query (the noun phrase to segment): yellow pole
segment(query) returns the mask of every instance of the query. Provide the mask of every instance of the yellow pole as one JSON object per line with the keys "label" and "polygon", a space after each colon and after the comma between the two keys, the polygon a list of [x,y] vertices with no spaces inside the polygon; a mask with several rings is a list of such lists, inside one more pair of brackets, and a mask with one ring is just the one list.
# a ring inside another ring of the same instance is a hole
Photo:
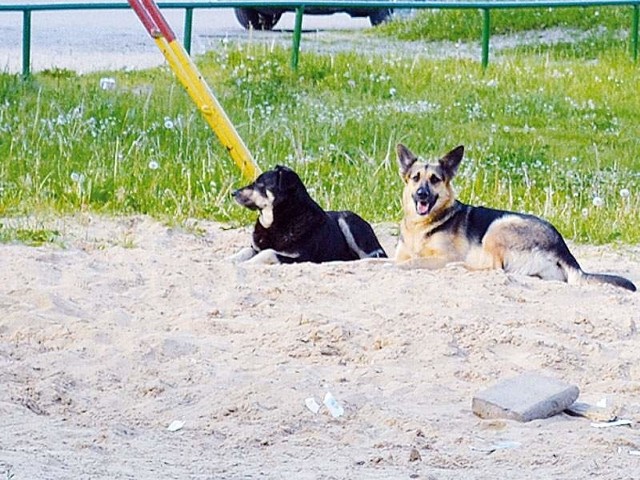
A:
{"label": "yellow pole", "polygon": [[227,150],[245,178],[253,180],[260,174],[260,170],[247,148],[220,104],[212,92],[196,66],[184,48],[177,40],[153,0],[129,0],[130,5],[136,12],[168,62],[170,67],[174,72],[189,94],[220,141]]}

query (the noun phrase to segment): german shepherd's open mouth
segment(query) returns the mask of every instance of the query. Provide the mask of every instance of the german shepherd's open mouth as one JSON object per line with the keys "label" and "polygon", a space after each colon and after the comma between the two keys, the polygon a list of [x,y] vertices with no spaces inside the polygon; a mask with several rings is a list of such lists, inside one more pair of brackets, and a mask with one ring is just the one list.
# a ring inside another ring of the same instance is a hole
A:
{"label": "german shepherd's open mouth", "polygon": [[427,198],[421,198],[415,194],[414,196],[416,211],[420,216],[425,216],[429,214],[438,200],[438,195],[432,195]]}

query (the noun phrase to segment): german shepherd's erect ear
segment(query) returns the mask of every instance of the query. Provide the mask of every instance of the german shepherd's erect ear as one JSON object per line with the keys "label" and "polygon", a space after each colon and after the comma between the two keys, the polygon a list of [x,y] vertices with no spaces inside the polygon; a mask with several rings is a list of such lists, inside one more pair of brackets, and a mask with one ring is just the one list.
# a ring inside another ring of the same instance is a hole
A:
{"label": "german shepherd's erect ear", "polygon": [[440,165],[444,174],[449,180],[454,177],[458,169],[460,163],[463,157],[464,151],[464,146],[460,145],[449,152],[438,161]]}
{"label": "german shepherd's erect ear", "polygon": [[[464,153],[464,146],[460,145],[449,152],[439,160],[439,164],[445,177],[449,180],[455,176]],[[397,156],[400,169],[400,174],[404,179],[408,175],[412,167],[419,158],[406,147],[402,144],[397,144]]]}
{"label": "german shepherd's erect ear", "polygon": [[400,173],[401,177],[405,178],[414,163],[418,160],[417,156],[412,153],[407,147],[402,144],[397,144],[396,150],[397,154],[397,158],[400,168]]}

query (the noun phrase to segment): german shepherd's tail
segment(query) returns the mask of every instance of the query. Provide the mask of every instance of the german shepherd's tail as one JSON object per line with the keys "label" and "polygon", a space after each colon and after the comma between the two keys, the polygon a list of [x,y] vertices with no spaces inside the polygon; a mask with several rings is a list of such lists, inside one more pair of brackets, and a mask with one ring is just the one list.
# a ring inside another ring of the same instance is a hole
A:
{"label": "german shepherd's tail", "polygon": [[582,272],[582,276],[585,280],[586,283],[603,283],[610,284],[635,292],[637,289],[635,285],[629,280],[620,276],[607,274],[599,274]]}
{"label": "german shepherd's tail", "polygon": [[557,242],[553,247],[557,260],[557,264],[565,273],[567,283],[576,285],[585,284],[610,284],[634,292],[637,290],[636,286],[629,280],[620,276],[608,274],[590,273],[584,271],[579,264],[560,235],[556,230],[558,237],[556,237]]}
{"label": "german shepherd's tail", "polygon": [[623,277],[609,274],[589,273],[585,272],[579,267],[575,268],[574,266],[564,265],[565,269],[568,273],[567,278],[567,282],[571,284],[609,284],[629,290],[633,292],[637,290],[636,286],[629,280]]}

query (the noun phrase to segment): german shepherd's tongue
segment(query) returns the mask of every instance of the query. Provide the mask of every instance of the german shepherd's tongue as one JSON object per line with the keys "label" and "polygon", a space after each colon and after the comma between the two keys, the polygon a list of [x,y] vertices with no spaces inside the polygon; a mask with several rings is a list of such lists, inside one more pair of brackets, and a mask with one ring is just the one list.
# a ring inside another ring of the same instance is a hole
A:
{"label": "german shepherd's tongue", "polygon": [[429,203],[426,201],[418,201],[416,204],[417,213],[420,215],[426,215],[429,213],[430,207]]}

